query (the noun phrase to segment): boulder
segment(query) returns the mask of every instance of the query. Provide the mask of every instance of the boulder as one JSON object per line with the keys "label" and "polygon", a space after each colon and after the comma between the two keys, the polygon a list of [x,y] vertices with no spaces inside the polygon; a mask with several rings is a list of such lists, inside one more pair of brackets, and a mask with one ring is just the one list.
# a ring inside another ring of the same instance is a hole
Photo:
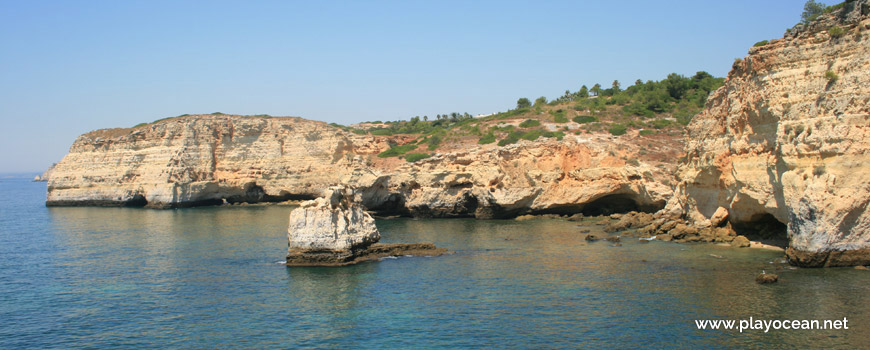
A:
{"label": "boulder", "polygon": [[755,281],[760,284],[765,284],[774,283],[778,281],[778,275],[770,273],[766,273],[764,272],[756,276]]}
{"label": "boulder", "polygon": [[730,242],[731,246],[736,247],[742,248],[751,246],[750,245],[750,241],[746,237],[742,235],[738,235]]}
{"label": "boulder", "polygon": [[709,220],[712,227],[717,227],[723,225],[728,217],[729,213],[726,208],[719,206]]}
{"label": "boulder", "polygon": [[599,237],[593,234],[589,234],[584,237],[584,239],[585,241],[590,242],[596,241],[600,239]]}
{"label": "boulder", "polygon": [[681,239],[688,236],[694,236],[698,234],[698,229],[694,227],[683,224],[678,224],[668,232],[672,238],[677,239]]}

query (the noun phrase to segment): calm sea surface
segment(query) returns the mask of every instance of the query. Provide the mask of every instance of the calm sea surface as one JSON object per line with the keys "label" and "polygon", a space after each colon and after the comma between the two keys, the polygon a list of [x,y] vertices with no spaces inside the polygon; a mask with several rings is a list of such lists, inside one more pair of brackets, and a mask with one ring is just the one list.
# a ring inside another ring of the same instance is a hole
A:
{"label": "calm sea surface", "polygon": [[[432,242],[456,252],[450,256],[400,258],[342,268],[288,268],[280,264],[286,251],[289,207],[234,207],[163,210],[108,208],[44,208],[45,184],[29,182],[29,178],[0,177],[0,348],[97,348],[566,348],[870,348],[870,272],[848,268],[782,270],[777,285],[757,285],[753,276],[782,258],[780,253],[702,244],[694,245],[626,240],[619,248],[605,242],[585,243],[579,229],[600,232],[601,226],[556,220],[508,221],[478,221],[471,219],[416,220],[406,219],[377,221],[384,242]],[[848,319],[849,330],[760,330],[696,330],[694,319],[749,319]]]}

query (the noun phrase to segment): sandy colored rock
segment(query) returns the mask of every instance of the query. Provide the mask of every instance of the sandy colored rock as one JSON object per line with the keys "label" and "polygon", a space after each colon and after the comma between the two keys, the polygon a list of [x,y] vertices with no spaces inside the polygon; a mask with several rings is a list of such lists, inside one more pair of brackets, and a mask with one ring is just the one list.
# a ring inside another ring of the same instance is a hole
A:
{"label": "sandy colored rock", "polygon": [[715,227],[724,224],[728,216],[728,211],[727,209],[723,207],[719,207],[713,214],[709,220],[711,225]]}
{"label": "sandy colored rock", "polygon": [[[634,156],[644,148],[630,140],[614,139],[608,135],[566,135],[562,141],[542,138],[535,141],[525,140],[506,146],[467,144],[413,163],[396,158],[376,157],[393,144],[410,144],[418,135],[375,136],[355,134],[327,124],[298,118],[219,115],[192,115],[168,119],[132,128],[98,130],[81,135],[52,172],[48,185],[47,205],[143,206],[165,208],[242,203],[273,202],[321,197],[329,186],[346,185],[358,189],[361,202],[366,209],[383,216],[510,218],[527,212],[561,214],[589,213],[596,216],[618,211],[642,209],[652,211],[662,208],[672,195],[671,182],[674,163],[627,165],[613,155]],[[668,154],[679,152],[680,141],[663,141],[657,152]]]}
{"label": "sandy colored rock", "polygon": [[334,187],[327,191],[327,197],[305,202],[291,212],[289,218],[288,238],[290,251],[300,250],[327,251],[339,251],[356,249],[370,245],[376,242],[381,238],[373,218],[363,210],[361,205],[353,201],[353,191],[348,188]]}
{"label": "sandy colored rock", "polygon": [[750,242],[745,236],[739,235],[738,235],[731,241],[731,245],[734,247],[745,248],[743,247],[748,247],[750,246]]}
{"label": "sandy colored rock", "polygon": [[[865,28],[870,22],[870,0],[844,2],[842,7],[820,17],[807,26],[800,26],[766,45],[750,48],[748,56],[736,62],[722,87],[711,94],[703,111],[688,125],[687,162],[679,168],[677,192],[665,211],[678,213],[700,227],[721,208],[728,209],[728,220],[734,224],[745,224],[772,218],[786,225],[793,263],[803,266],[838,266],[844,264],[869,264],[862,251],[870,248],[870,175],[870,102],[870,40],[866,40]],[[846,31],[842,37],[832,37],[827,30],[837,25]]]}

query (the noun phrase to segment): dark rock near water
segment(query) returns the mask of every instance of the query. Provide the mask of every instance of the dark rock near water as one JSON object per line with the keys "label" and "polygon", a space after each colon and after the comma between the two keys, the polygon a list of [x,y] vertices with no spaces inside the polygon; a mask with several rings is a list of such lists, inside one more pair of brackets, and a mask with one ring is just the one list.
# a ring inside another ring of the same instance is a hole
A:
{"label": "dark rock near water", "polygon": [[740,235],[736,237],[735,237],[731,243],[730,244],[734,247],[739,247],[741,248],[750,246],[750,241],[744,236]]}
{"label": "dark rock near water", "polygon": [[864,265],[870,264],[870,249],[861,249],[841,251],[832,251],[810,252],[790,247],[786,249],[786,255],[790,264],[802,267],[838,267]]}
{"label": "dark rock near water", "polygon": [[756,276],[755,281],[760,284],[765,284],[776,283],[778,280],[778,275],[769,273],[764,273],[764,272]]}
{"label": "dark rock near water", "polygon": [[620,236],[609,236],[605,238],[605,239],[610,242],[620,242]]}
{"label": "dark rock near water", "polygon": [[596,241],[600,239],[599,237],[593,234],[589,234],[585,236],[584,240],[588,242],[591,242]]}
{"label": "dark rock near water", "polygon": [[377,243],[364,247],[345,250],[319,250],[291,249],[288,253],[286,261],[286,265],[291,266],[345,266],[392,256],[396,257],[412,255],[413,256],[438,256],[448,253],[448,250],[444,248],[437,248],[433,243],[398,243],[392,244]]}

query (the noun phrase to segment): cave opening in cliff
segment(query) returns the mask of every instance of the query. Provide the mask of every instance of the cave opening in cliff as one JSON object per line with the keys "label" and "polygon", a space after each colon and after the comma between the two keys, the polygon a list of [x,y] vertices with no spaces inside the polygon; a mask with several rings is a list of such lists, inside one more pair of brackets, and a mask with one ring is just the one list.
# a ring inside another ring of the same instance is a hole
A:
{"label": "cave opening in cliff", "polygon": [[584,205],[579,212],[586,216],[593,216],[608,215],[618,213],[627,213],[633,211],[638,211],[651,213],[663,208],[652,205],[641,205],[635,200],[635,196],[630,194],[612,194],[600,198]]}
{"label": "cave opening in cliff", "polygon": [[281,191],[276,195],[267,194],[262,187],[253,183],[249,184],[245,185],[243,194],[229,196],[225,198],[226,202],[231,204],[244,203],[274,203],[295,200],[301,201],[304,200],[312,200],[317,197],[309,194],[294,194],[287,191]]}
{"label": "cave opening in cliff", "polygon": [[753,216],[750,220],[745,222],[733,223],[732,226],[736,233],[744,236],[753,241],[758,241],[767,244],[777,246],[784,248],[788,246],[787,225],[779,221],[771,214],[766,213]]}
{"label": "cave opening in cliff", "polygon": [[124,201],[124,206],[127,207],[145,207],[148,203],[146,199],[143,195],[139,194],[137,194],[125,202]]}

